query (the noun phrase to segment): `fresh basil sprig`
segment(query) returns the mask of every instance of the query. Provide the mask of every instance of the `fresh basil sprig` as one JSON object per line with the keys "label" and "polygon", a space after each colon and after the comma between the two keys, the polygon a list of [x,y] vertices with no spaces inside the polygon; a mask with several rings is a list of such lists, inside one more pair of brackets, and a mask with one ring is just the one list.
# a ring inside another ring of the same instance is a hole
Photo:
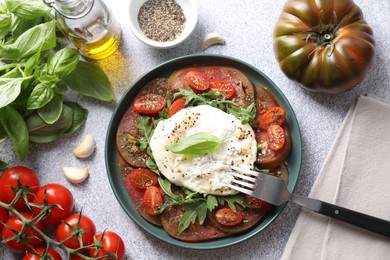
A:
{"label": "fresh basil sprig", "polygon": [[225,140],[231,136],[226,137],[221,139],[212,134],[205,132],[199,132],[184,138],[180,140],[176,143],[167,147],[166,148],[173,153],[194,156],[201,156],[208,153],[212,152],[218,148],[221,143]]}
{"label": "fresh basil sprig", "polygon": [[56,140],[62,134],[74,132],[83,125],[89,112],[76,103],[63,101],[63,95],[71,88],[82,95],[95,98],[104,101],[112,101],[114,97],[109,79],[99,66],[91,62],[81,61],[78,51],[68,47],[58,45],[61,41],[60,34],[50,13],[51,9],[46,6],[42,0],[0,0],[0,139],[9,138],[12,142],[17,156],[20,160],[24,160],[28,154],[29,142],[45,143]]}

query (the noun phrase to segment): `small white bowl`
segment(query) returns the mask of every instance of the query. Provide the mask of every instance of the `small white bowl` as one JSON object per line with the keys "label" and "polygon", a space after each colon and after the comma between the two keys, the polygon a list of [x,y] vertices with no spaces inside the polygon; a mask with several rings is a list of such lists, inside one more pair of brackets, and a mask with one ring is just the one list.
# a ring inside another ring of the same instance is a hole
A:
{"label": "small white bowl", "polygon": [[181,7],[185,16],[186,20],[184,28],[181,34],[177,38],[172,41],[162,42],[155,41],[145,36],[141,30],[139,26],[138,19],[138,14],[141,7],[147,0],[129,0],[129,12],[130,28],[136,37],[143,42],[148,45],[155,48],[162,49],[166,49],[174,47],[184,42],[191,34],[196,26],[198,18],[198,11],[197,0],[175,0]]}

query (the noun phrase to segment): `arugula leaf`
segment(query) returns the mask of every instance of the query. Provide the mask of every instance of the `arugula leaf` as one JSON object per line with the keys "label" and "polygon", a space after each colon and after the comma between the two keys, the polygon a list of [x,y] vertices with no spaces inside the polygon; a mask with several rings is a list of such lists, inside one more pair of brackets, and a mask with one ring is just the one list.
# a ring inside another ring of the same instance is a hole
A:
{"label": "arugula leaf", "polygon": [[158,168],[156,163],[152,160],[147,160],[146,163],[147,167],[154,172],[159,176],[161,175],[161,174]]}
{"label": "arugula leaf", "polygon": [[161,188],[162,188],[165,193],[166,194],[171,198],[176,201],[184,201],[184,197],[180,194],[174,194],[171,189],[171,185],[172,185],[170,181],[166,179],[159,177],[158,180],[159,183]]}
{"label": "arugula leaf", "polygon": [[151,124],[152,120],[151,117],[147,116],[139,116],[138,118],[138,122],[134,122],[134,126],[139,130],[141,136],[140,138],[136,138],[132,137],[140,146],[141,149],[146,149],[147,154],[151,157],[153,158],[153,155],[149,145],[151,138],[153,134],[153,125]]}
{"label": "arugula leaf", "polygon": [[115,99],[114,95],[112,91],[111,84],[108,78],[101,68],[97,65],[89,62],[79,61],[75,70],[68,76],[64,79],[68,86],[72,89],[83,95],[91,97],[104,101],[110,101]]}
{"label": "arugula leaf", "polygon": [[201,156],[205,154],[213,151],[217,149],[220,144],[225,140],[231,136],[229,136],[221,139],[207,132],[199,132],[184,138],[180,140],[176,143],[167,147],[166,148],[173,153],[180,154],[196,156]]}
{"label": "arugula leaf", "polygon": [[194,224],[197,218],[198,219],[199,224],[203,224],[207,215],[207,207],[206,203],[202,202],[198,202],[188,205],[184,205],[182,206],[185,211],[184,215],[179,219],[179,224],[178,229],[179,233],[183,232],[184,230],[188,228],[191,223]]}
{"label": "arugula leaf", "polygon": [[216,196],[209,194],[208,194],[206,198],[207,200],[207,207],[209,211],[212,211],[217,205],[218,207],[218,200]]}
{"label": "arugula leaf", "polygon": [[25,120],[23,118],[16,109],[11,106],[7,106],[0,109],[0,123],[5,131],[12,142],[17,156],[20,160],[24,160],[27,155],[29,147],[29,136]]}
{"label": "arugula leaf", "polygon": [[237,195],[225,196],[218,196],[217,198],[218,202],[220,205],[224,205],[226,202],[230,208],[235,212],[236,212],[236,208],[235,203],[236,203],[244,207],[246,207],[246,204],[242,195],[238,194]]}
{"label": "arugula leaf", "polygon": [[237,105],[234,99],[233,100],[229,100],[223,95],[219,92],[210,91],[204,92],[200,94],[197,94],[190,88],[186,89],[181,89],[176,93],[174,95],[174,100],[178,97],[182,97],[186,99],[186,105],[193,106],[205,104],[203,105],[209,105],[220,109],[235,116],[241,120],[243,124],[251,123],[254,119],[256,115],[256,110],[255,103],[253,103],[246,108]]}

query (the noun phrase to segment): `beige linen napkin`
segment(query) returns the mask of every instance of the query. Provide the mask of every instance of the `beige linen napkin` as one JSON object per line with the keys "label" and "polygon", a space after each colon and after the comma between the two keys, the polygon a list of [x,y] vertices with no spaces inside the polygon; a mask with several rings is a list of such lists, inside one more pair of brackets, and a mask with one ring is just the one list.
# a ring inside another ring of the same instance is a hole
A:
{"label": "beige linen napkin", "polygon": [[[360,96],[355,104],[351,107],[327,156],[316,181],[308,197],[319,199],[384,219],[390,220],[390,105],[383,102],[372,96]],[[281,259],[351,259],[355,260],[362,259],[390,259],[390,239],[354,226],[303,209],[298,218]]]}

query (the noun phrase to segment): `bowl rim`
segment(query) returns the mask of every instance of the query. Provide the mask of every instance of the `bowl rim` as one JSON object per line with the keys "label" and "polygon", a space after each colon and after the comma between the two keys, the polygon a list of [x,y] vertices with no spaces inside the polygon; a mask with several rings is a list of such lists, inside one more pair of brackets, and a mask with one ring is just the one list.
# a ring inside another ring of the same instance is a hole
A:
{"label": "bowl rim", "polygon": [[[265,80],[271,86],[270,90],[281,106],[288,107],[287,123],[288,122],[292,136],[295,135],[292,140],[293,146],[290,154],[287,159],[293,162],[294,171],[290,176],[290,180],[288,186],[289,190],[293,192],[297,184],[302,162],[302,140],[298,122],[295,113],[287,99],[278,87],[263,73],[253,66],[243,61],[228,56],[215,54],[192,54],[175,58],[162,63],[140,76],[128,89],[120,99],[111,117],[108,127],[105,143],[105,156],[106,172],[108,176],[109,182],[115,196],[122,208],[139,228],[153,237],[172,245],[189,249],[206,250],[223,248],[238,244],[247,240],[260,233],[271,225],[277,217],[281,214],[287,203],[274,207],[257,226],[246,232],[225,238],[200,242],[187,242],[178,240],[172,237],[161,228],[151,224],[137,214],[137,215],[131,213],[132,207],[134,208],[122,181],[119,176],[115,175],[117,154],[115,140],[117,128],[121,119],[140,88],[157,75],[161,73],[167,74],[166,67],[172,66],[171,71],[185,66],[200,65],[223,65],[235,67],[234,64],[239,65],[251,70],[257,75]],[[289,163],[289,171],[293,164]],[[114,187],[119,184],[119,190]],[[165,233],[161,237],[161,231]],[[111,157],[114,157],[114,163]],[[248,76],[252,81],[254,80]]]}
{"label": "bowl rim", "polygon": [[[164,42],[160,42],[150,39],[143,34],[139,28],[137,19],[133,20],[131,14],[131,5],[137,0],[129,0],[127,6],[127,12],[129,17],[128,22],[130,29],[137,39],[149,46],[159,49],[167,49],[175,47],[181,44],[187,40],[195,29],[198,22],[198,4],[197,0],[175,0],[179,5],[181,1],[182,2],[186,1],[195,7],[190,13],[186,12],[184,7],[182,8],[187,20],[185,24],[185,27],[181,34],[178,37],[171,41]],[[188,16],[193,18],[189,21],[192,23],[188,23]],[[149,0],[147,0],[140,0],[145,2]],[[138,14],[139,9],[136,13]]]}

